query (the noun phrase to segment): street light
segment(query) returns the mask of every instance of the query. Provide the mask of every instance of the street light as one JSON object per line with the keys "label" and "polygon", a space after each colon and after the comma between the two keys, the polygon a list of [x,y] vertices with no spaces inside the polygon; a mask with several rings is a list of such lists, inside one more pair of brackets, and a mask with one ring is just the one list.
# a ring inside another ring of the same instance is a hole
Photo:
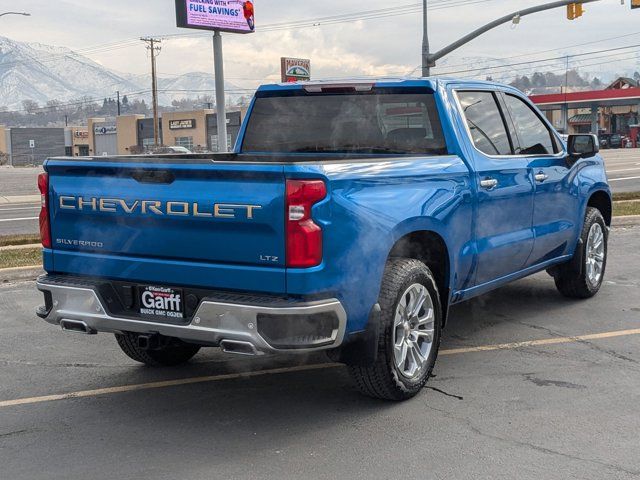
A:
{"label": "street light", "polygon": [[4,13],[0,13],[0,17],[4,16],[5,15],[18,15],[27,16],[31,16],[31,14],[30,13],[22,12],[6,12]]}

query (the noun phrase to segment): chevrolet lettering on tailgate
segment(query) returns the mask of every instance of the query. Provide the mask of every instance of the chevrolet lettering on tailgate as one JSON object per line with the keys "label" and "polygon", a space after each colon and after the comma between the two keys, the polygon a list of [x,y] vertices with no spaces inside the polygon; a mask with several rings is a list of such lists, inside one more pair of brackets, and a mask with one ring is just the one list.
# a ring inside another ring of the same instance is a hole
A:
{"label": "chevrolet lettering on tailgate", "polygon": [[71,210],[116,213],[122,213],[130,215],[136,214],[164,216],[183,216],[206,217],[235,219],[239,218],[254,219],[254,212],[263,208],[258,205],[215,203],[210,207],[203,207],[197,202],[166,201],[148,200],[129,200],[117,198],[80,197],[72,196],[59,196],[59,208],[63,210]]}

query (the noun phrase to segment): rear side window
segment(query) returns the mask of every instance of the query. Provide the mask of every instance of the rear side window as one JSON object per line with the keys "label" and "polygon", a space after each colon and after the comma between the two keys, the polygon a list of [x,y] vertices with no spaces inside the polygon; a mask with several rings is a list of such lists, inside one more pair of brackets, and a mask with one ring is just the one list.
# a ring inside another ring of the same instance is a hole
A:
{"label": "rear side window", "polygon": [[457,93],[473,141],[476,148],[482,152],[489,155],[510,155],[512,152],[504,121],[493,93],[484,91],[463,91]]}
{"label": "rear side window", "polygon": [[504,96],[505,102],[511,115],[515,128],[517,137],[514,141],[514,146],[515,154],[521,155],[546,154],[554,154],[557,150],[557,146],[549,129],[532,108],[521,99],[512,95],[508,94]]}
{"label": "rear side window", "polygon": [[373,91],[365,94],[341,94],[299,95],[257,98],[250,116],[242,147],[242,153],[321,153],[420,154],[447,154],[446,146],[433,95],[425,93],[385,93]]}

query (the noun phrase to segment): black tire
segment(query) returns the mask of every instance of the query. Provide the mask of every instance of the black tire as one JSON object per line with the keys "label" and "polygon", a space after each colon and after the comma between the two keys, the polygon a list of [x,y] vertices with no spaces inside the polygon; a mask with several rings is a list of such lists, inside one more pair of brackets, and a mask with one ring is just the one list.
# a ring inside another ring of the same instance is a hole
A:
{"label": "black tire", "polygon": [[[349,370],[356,385],[363,394],[379,399],[399,401],[408,399],[416,395],[424,386],[431,375],[437,356],[440,343],[442,324],[442,310],[439,293],[432,273],[424,263],[414,259],[394,258],[389,261],[385,268],[379,300],[381,311],[381,325],[378,343],[378,353],[376,362],[367,366],[350,366]],[[407,378],[399,371],[394,359],[393,335],[396,310],[402,296],[410,286],[417,283],[426,287],[432,301],[434,317],[434,330],[431,349],[420,374],[413,378]]]}
{"label": "black tire", "polygon": [[[554,278],[557,289],[564,296],[570,298],[584,299],[593,297],[599,290],[602,284],[606,268],[608,247],[608,232],[606,224],[600,211],[596,208],[588,207],[586,212],[584,224],[580,237],[584,248],[577,249],[574,257],[571,261],[564,265],[559,266],[554,272]],[[588,251],[587,247],[589,234],[594,224],[599,224],[603,233],[604,253],[604,257],[601,274],[598,281],[594,283],[589,279],[586,266]]]}
{"label": "black tire", "polygon": [[138,334],[126,332],[123,334],[116,334],[115,336],[118,344],[124,353],[130,358],[136,361],[147,365],[156,367],[161,366],[174,366],[183,364],[187,362],[199,352],[200,346],[184,343],[176,339],[172,339],[168,344],[152,350],[143,349],[138,346]]}

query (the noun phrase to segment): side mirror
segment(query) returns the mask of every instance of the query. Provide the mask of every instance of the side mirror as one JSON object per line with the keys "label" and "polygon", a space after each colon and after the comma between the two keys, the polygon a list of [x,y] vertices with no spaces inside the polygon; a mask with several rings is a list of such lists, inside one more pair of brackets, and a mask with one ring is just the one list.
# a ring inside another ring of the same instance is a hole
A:
{"label": "side mirror", "polygon": [[597,136],[593,134],[578,134],[576,135],[569,135],[567,142],[567,148],[569,156],[573,161],[573,163],[579,159],[592,157],[599,152],[599,141]]}

